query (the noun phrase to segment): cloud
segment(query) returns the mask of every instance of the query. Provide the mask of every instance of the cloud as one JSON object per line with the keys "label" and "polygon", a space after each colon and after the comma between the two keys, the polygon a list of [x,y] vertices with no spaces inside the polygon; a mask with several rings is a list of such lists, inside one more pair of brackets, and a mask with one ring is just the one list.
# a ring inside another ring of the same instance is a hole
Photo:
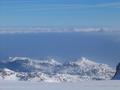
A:
{"label": "cloud", "polygon": [[76,27],[70,28],[61,28],[51,27],[53,28],[47,27],[1,27],[0,30],[0,34],[7,34],[22,33],[34,33],[49,32],[59,32],[57,33],[62,32],[111,32],[111,30],[107,28],[80,28]]}
{"label": "cloud", "polygon": [[120,7],[120,2],[116,3],[112,3],[100,4],[95,5],[95,7],[109,7],[113,8]]}
{"label": "cloud", "polygon": [[111,3],[97,4],[45,4],[33,3],[29,3],[19,4],[15,6],[13,5],[9,6],[5,5],[2,6],[3,9],[8,9],[19,10],[24,11],[22,10],[29,11],[40,11],[55,10],[77,10],[86,9],[101,8],[118,8],[119,10],[120,6],[120,2],[116,3]]}

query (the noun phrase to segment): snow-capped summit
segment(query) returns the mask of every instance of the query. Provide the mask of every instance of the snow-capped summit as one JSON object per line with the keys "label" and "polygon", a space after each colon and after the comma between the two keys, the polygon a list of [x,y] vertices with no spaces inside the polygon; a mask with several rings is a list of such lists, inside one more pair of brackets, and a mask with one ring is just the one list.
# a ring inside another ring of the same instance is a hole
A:
{"label": "snow-capped summit", "polygon": [[7,62],[2,62],[1,60],[0,65],[1,63],[0,67],[4,68],[8,68],[16,72],[39,72],[50,73],[54,73],[56,70],[55,66],[56,67],[63,65],[54,59],[53,58],[45,60],[44,59],[42,60],[33,59],[25,57],[10,57],[9,60],[5,61]]}
{"label": "snow-capped summit", "polygon": [[46,64],[57,65],[61,65],[61,63],[60,63],[53,58],[50,58],[46,60],[39,60],[33,59],[26,57],[9,57],[9,61],[12,62],[16,62],[14,61],[18,62],[21,61],[21,63],[26,62],[32,62],[38,64],[36,63],[41,63],[42,65],[42,63]]}
{"label": "snow-capped summit", "polygon": [[77,61],[70,62],[71,64],[83,66],[88,65],[96,65],[98,64],[84,57],[80,57],[82,58],[75,60]]}
{"label": "snow-capped summit", "polygon": [[42,63],[46,64],[55,65],[62,65],[62,63],[60,63],[54,59],[52,58],[51,58],[47,60],[41,60],[43,61],[39,60],[41,61],[37,61],[42,64]]}
{"label": "snow-capped summit", "polygon": [[4,68],[3,71],[5,72],[9,72],[13,73],[15,72],[7,68]]}
{"label": "snow-capped summit", "polygon": [[10,62],[11,61],[22,60],[30,60],[30,58],[26,57],[9,57]]}
{"label": "snow-capped summit", "polygon": [[81,58],[75,61],[69,62],[69,64],[65,65],[62,70],[59,70],[63,73],[65,73],[75,75],[80,75],[81,78],[86,79],[101,79],[99,80],[105,79],[109,79],[113,76],[114,72],[114,71],[110,66],[106,64],[102,64],[94,62],[84,57]]}

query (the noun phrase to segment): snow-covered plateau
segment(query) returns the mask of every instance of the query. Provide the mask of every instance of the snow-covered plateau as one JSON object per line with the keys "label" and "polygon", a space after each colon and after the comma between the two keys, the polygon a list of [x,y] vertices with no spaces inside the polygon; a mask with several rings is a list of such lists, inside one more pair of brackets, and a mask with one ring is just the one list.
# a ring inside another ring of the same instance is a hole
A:
{"label": "snow-covered plateau", "polygon": [[109,80],[97,81],[82,81],[74,83],[67,82],[63,83],[46,83],[40,82],[42,83],[38,82],[30,82],[20,81],[22,82],[18,81],[12,81],[0,80],[0,90],[120,90],[120,81]]}
{"label": "snow-covered plateau", "polygon": [[55,82],[59,83],[62,82],[75,82],[93,80],[110,80],[114,76],[115,72],[116,71],[109,66],[110,65],[97,63],[87,59],[88,58],[83,57],[79,59],[65,63],[61,63],[53,59],[41,60],[37,60],[25,57],[11,57],[7,60],[1,60],[0,63],[0,79],[3,80],[26,81],[30,81],[35,82],[33,81],[42,82]]}

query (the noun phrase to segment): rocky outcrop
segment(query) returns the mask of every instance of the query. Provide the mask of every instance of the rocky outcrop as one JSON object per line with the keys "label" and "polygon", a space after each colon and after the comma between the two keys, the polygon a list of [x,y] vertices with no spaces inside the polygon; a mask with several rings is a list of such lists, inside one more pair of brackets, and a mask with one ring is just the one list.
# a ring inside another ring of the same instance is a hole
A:
{"label": "rocky outcrop", "polygon": [[113,78],[111,79],[116,80],[120,80],[120,63],[118,63],[118,65],[116,67],[116,72]]}

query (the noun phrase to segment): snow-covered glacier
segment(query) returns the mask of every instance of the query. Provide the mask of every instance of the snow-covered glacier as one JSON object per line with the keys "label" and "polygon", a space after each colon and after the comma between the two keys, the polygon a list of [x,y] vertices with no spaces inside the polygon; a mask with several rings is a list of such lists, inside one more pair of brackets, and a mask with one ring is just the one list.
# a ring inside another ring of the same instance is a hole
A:
{"label": "snow-covered glacier", "polygon": [[12,80],[27,81],[31,81],[48,82],[73,82],[87,80],[109,80],[114,76],[115,72],[116,71],[109,66],[110,65],[105,64],[97,63],[90,60],[84,57],[81,58],[76,60],[65,63],[61,63],[54,59],[53,58],[45,60],[37,60],[26,57],[11,57],[7,60],[1,60],[0,63],[0,79],[5,80]]}

